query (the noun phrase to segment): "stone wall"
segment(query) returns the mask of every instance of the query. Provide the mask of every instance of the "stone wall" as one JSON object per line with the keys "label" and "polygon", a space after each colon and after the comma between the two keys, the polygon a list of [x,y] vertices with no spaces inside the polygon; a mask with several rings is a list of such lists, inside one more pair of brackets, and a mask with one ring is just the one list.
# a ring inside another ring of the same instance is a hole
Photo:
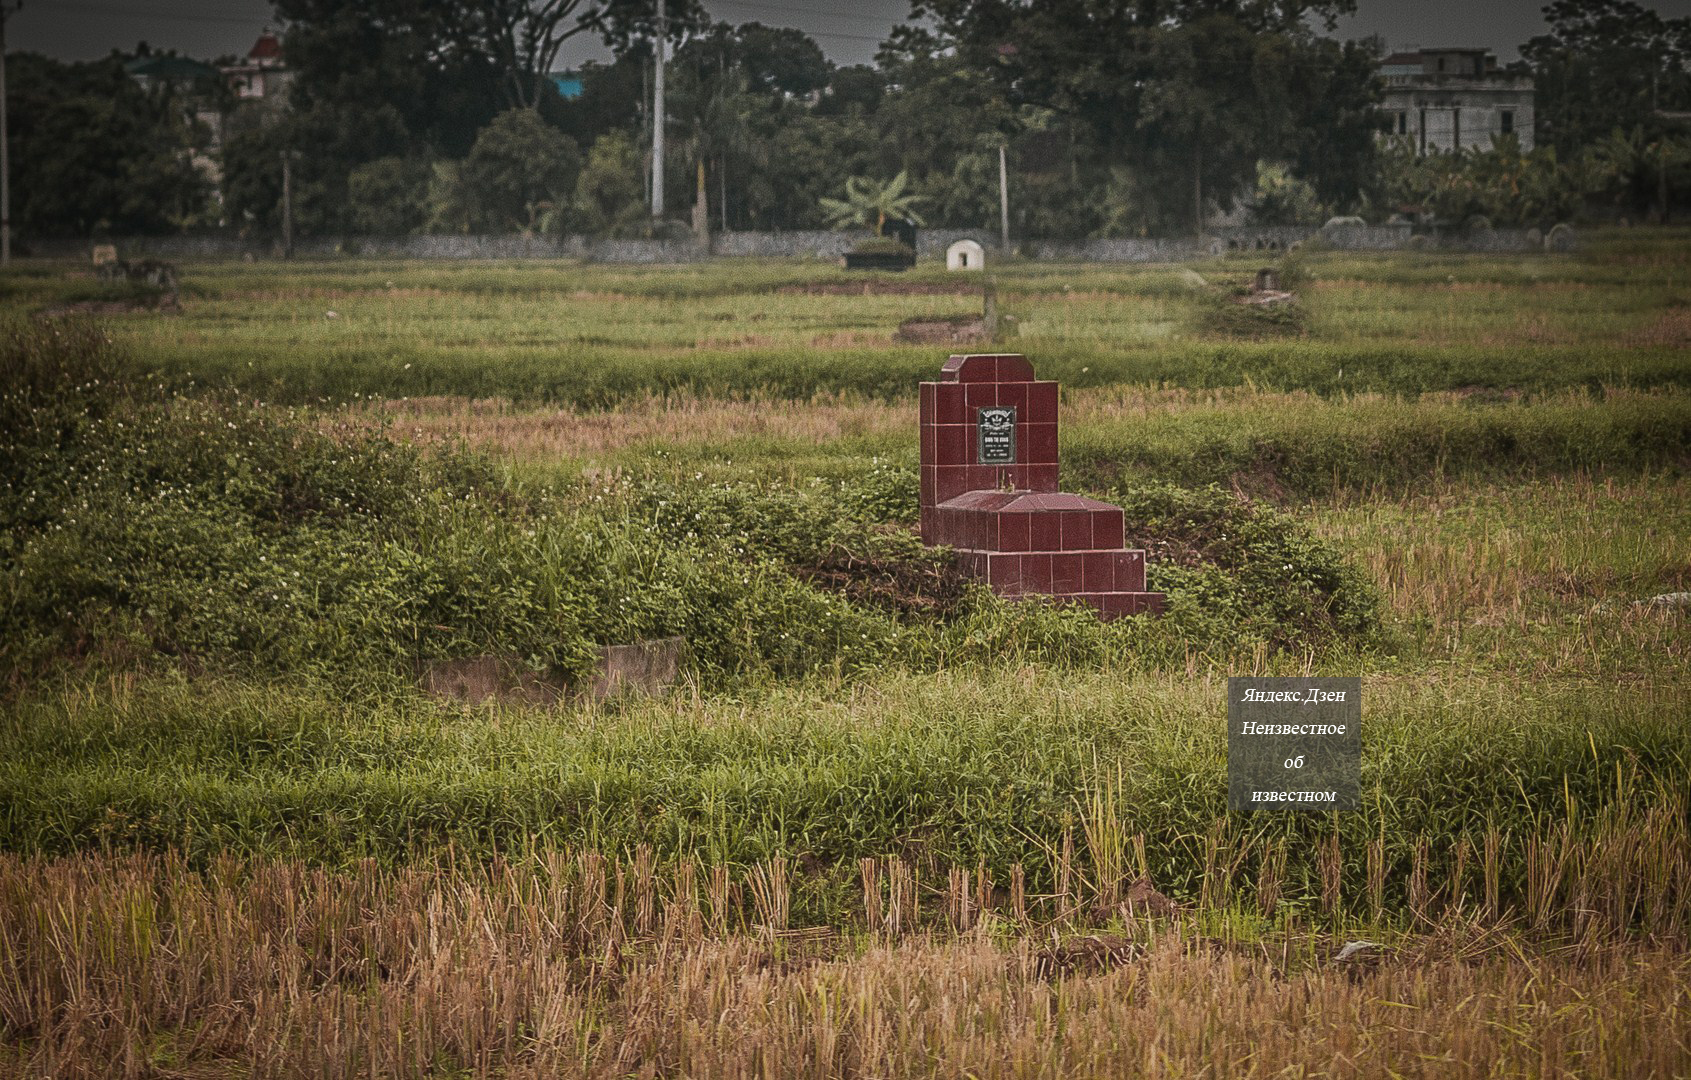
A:
{"label": "stone wall", "polygon": [[[681,241],[443,235],[388,237],[308,238],[295,243],[298,258],[357,256],[418,259],[569,259],[618,264],[684,263],[717,257],[803,257],[836,260],[861,238],[861,234],[830,231],[715,233],[708,245],[690,239]],[[1461,233],[1413,235],[1408,226],[1336,226],[1323,229],[1239,226],[1213,229],[1201,245],[1192,238],[1130,238],[1077,241],[1016,241],[1017,254],[1034,259],[1087,262],[1174,262],[1248,250],[1274,255],[1319,235],[1327,246],[1343,250],[1381,251],[1426,248],[1443,250],[1508,253],[1542,250],[1545,245],[1537,230],[1495,229]],[[167,259],[272,258],[279,253],[273,243],[222,236],[164,236],[113,240],[123,258],[152,257]],[[959,239],[975,239],[989,252],[988,265],[1001,256],[997,234],[989,230],[932,229],[918,233],[918,257],[942,261],[947,248]],[[62,258],[89,258],[93,242],[78,240],[37,240],[28,242],[28,254]],[[1560,235],[1555,249],[1566,250],[1573,241]]]}

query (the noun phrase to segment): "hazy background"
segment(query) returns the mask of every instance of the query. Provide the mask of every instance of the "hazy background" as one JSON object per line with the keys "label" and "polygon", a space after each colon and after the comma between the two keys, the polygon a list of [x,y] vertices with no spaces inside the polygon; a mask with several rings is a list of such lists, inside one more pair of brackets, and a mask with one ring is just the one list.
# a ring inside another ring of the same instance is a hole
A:
{"label": "hazy background", "polygon": [[[260,31],[272,22],[271,5],[265,0],[30,0],[8,23],[9,46],[69,60],[96,59],[116,49],[127,52],[142,40],[158,50],[173,50],[204,59],[246,52]],[[1539,0],[1360,0],[1356,16],[1342,20],[1335,31],[1342,37],[1382,36],[1390,46],[1482,46],[1494,49],[1503,63],[1516,59],[1518,45],[1545,29]],[[908,12],[908,0],[859,0],[848,7],[824,2],[784,3],[774,0],[705,0],[705,9],[716,19],[737,23],[756,21],[767,25],[795,27],[815,37],[830,59],[839,64],[868,63],[888,30]],[[610,54],[596,39],[584,34],[571,41],[560,56],[560,66],[569,67],[588,59],[609,59]],[[1691,15],[1691,0],[1662,0],[1644,4],[1668,18]]]}

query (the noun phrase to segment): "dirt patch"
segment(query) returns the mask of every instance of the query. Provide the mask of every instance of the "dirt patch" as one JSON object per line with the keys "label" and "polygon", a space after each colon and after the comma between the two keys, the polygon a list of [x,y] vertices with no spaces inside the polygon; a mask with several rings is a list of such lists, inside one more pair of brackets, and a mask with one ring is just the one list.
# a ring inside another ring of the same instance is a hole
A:
{"label": "dirt patch", "polygon": [[778,294],[791,295],[871,296],[895,295],[912,296],[956,295],[979,295],[980,285],[938,283],[865,281],[861,283],[819,283],[784,286],[776,290]]}
{"label": "dirt patch", "polygon": [[815,566],[797,568],[798,576],[819,586],[840,593],[854,602],[901,614],[945,615],[954,611],[963,599],[970,580],[950,563],[885,559],[858,555],[837,548]]}
{"label": "dirt patch", "polygon": [[890,344],[893,338],[883,333],[855,331],[837,331],[813,336],[810,343],[814,348],[846,348],[879,347]]}
{"label": "dirt patch", "polygon": [[1124,935],[1107,934],[1103,935],[1089,935],[1062,942],[1041,950],[1034,955],[1035,972],[1039,977],[1048,980],[1078,974],[1098,973],[1143,959],[1146,952],[1145,946]]}
{"label": "dirt patch", "polygon": [[894,340],[901,343],[918,344],[970,344],[987,342],[991,337],[983,317],[976,315],[960,315],[944,317],[926,316],[904,320],[894,336]]}
{"label": "dirt patch", "polygon": [[403,401],[387,400],[326,415],[324,426],[331,430],[340,425],[386,428],[396,438],[419,443],[464,442],[477,447],[528,459],[593,456],[653,440],[677,444],[720,444],[739,438],[790,438],[819,442],[848,437],[891,434],[908,429],[911,406],[819,396],[797,408],[791,401],[760,398],[736,400],[655,397],[626,403],[611,411],[531,408],[502,399],[470,399],[454,397],[421,397]]}
{"label": "dirt patch", "polygon": [[1649,326],[1623,334],[1623,341],[1631,348],[1691,348],[1691,309],[1676,308],[1663,313]]}
{"label": "dirt patch", "polygon": [[39,318],[84,317],[96,317],[120,315],[142,312],[150,312],[162,314],[180,314],[181,306],[175,297],[167,295],[156,298],[137,298],[117,300],[84,300],[45,309],[39,313]]}
{"label": "dirt patch", "polygon": [[1492,387],[1476,385],[1465,385],[1454,388],[1450,391],[1451,398],[1459,402],[1475,404],[1502,404],[1518,402],[1525,393],[1517,387]]}

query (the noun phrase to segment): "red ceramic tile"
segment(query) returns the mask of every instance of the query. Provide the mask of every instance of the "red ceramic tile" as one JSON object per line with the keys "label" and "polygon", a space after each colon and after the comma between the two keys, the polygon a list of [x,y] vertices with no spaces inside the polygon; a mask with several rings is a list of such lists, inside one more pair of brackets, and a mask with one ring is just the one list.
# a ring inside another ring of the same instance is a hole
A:
{"label": "red ceramic tile", "polygon": [[1029,514],[1011,511],[1002,513],[999,518],[999,537],[998,546],[1000,550],[1019,552],[1029,550],[1030,539]]}
{"label": "red ceramic tile", "polygon": [[933,505],[936,501],[934,497],[935,487],[935,475],[936,471],[933,466],[924,464],[920,469],[919,476],[919,504],[924,507]]}
{"label": "red ceramic tile", "polygon": [[989,584],[1002,595],[1020,595],[1023,585],[1022,578],[1021,555],[1012,555],[994,554],[985,557],[987,561]]}
{"label": "red ceramic tile", "polygon": [[1061,525],[1058,516],[1054,514],[1034,512],[1030,516],[1030,550],[1049,552],[1059,550],[1061,543]]}
{"label": "red ceramic tile", "polygon": [[1091,514],[1085,511],[1066,511],[1060,513],[1061,529],[1061,549],[1068,551],[1089,549],[1093,547],[1093,537],[1091,525]]}
{"label": "red ceramic tile", "polygon": [[998,476],[996,466],[968,465],[967,469],[969,490],[995,490],[998,485]]}
{"label": "red ceramic tile", "polygon": [[971,528],[972,524],[966,515],[954,513],[948,525],[942,531],[949,538],[948,543],[955,548],[966,551],[976,551],[976,546],[972,541]]}
{"label": "red ceramic tile", "polygon": [[967,422],[973,423],[976,419],[976,410],[981,407],[997,405],[997,383],[967,383],[964,388],[964,405]]}
{"label": "red ceramic tile", "polygon": [[934,396],[935,384],[926,382],[919,385],[919,424],[926,425],[934,422]]}
{"label": "red ceramic tile", "polygon": [[1058,423],[1058,383],[1051,381],[1032,383],[1028,388],[1029,423]]}
{"label": "red ceramic tile", "polygon": [[942,466],[934,468],[935,481],[934,500],[936,504],[944,502],[968,490],[967,485],[966,468],[962,466]]}
{"label": "red ceramic tile", "polygon": [[1119,593],[1118,610],[1120,615],[1161,614],[1165,609],[1166,598],[1162,594],[1139,591]]}
{"label": "red ceramic tile", "polygon": [[1100,549],[1117,549],[1123,546],[1123,512],[1117,509],[1092,511],[1093,546]]}
{"label": "red ceramic tile", "polygon": [[970,444],[971,426],[964,424],[948,424],[935,427],[936,436],[934,465],[964,465],[971,461],[973,448]]}
{"label": "red ceramic tile", "polygon": [[1082,556],[1082,567],[1083,589],[1088,592],[1108,592],[1114,589],[1114,558],[1110,552],[1088,552]]}
{"label": "red ceramic tile", "polygon": [[1114,573],[1115,589],[1130,592],[1142,591],[1145,587],[1145,566],[1143,558],[1138,552],[1112,553],[1115,567]]}
{"label": "red ceramic tile", "polygon": [[1044,464],[1055,465],[1058,461],[1057,425],[1053,424],[1021,424],[1022,448],[1021,459],[1030,464]]}
{"label": "red ceramic tile", "polygon": [[955,384],[942,383],[934,385],[934,422],[942,424],[959,424],[966,422],[965,401],[965,387]]}
{"label": "red ceramic tile", "polygon": [[952,354],[942,368],[941,379],[962,383],[998,381],[998,356],[994,354]]}
{"label": "red ceramic tile", "polygon": [[923,506],[920,512],[920,531],[924,543],[931,544],[937,543],[935,523],[938,512],[930,506]]}
{"label": "red ceramic tile", "polygon": [[1054,492],[1058,490],[1059,484],[1059,467],[1054,464],[1049,465],[1033,464],[1027,469],[1028,485],[1029,489],[1036,492]]}
{"label": "red ceramic tile", "polygon": [[1000,354],[997,358],[996,378],[1001,382],[1025,383],[1033,380],[1034,373],[1031,365],[1023,354]]}
{"label": "red ceramic tile", "polygon": [[997,404],[1001,406],[1011,406],[1017,408],[1017,419],[1019,423],[1025,420],[1027,411],[1028,391],[1028,384],[1020,383],[1006,383],[998,385],[997,394]]}
{"label": "red ceramic tile", "polygon": [[1052,556],[1052,591],[1057,594],[1066,594],[1080,592],[1083,586],[1082,574],[1083,556],[1075,553],[1061,553]]}
{"label": "red ceramic tile", "polygon": [[1021,564],[1023,588],[1024,592],[1037,592],[1050,593],[1052,589],[1052,555],[1035,553],[1022,556]]}
{"label": "red ceramic tile", "polygon": [[998,514],[994,511],[989,511],[978,514],[977,539],[977,547],[983,550],[990,551],[998,551]]}

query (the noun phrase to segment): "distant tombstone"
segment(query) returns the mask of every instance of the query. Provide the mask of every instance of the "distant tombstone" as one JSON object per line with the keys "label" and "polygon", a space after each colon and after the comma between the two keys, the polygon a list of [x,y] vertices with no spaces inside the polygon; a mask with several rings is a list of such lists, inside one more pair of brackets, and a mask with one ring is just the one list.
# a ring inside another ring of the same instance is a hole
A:
{"label": "distant tombstone", "polygon": [[1253,291],[1257,293],[1279,291],[1278,275],[1275,269],[1266,267],[1257,271],[1254,282]]}
{"label": "distant tombstone", "polygon": [[1558,223],[1545,234],[1543,242],[1545,251],[1554,252],[1565,252],[1571,250],[1574,244],[1574,233],[1572,228],[1565,223]]}
{"label": "distant tombstone", "polygon": [[92,262],[96,268],[118,262],[118,254],[115,245],[109,244],[101,244],[94,247],[92,251]]}
{"label": "distant tombstone", "polygon": [[914,222],[906,219],[887,218],[879,229],[881,237],[888,237],[896,239],[914,251],[917,241],[917,227]]}
{"label": "distant tombstone", "polygon": [[947,250],[947,269],[953,271],[980,271],[984,269],[984,250],[981,244],[971,239],[964,239],[953,243]]}

